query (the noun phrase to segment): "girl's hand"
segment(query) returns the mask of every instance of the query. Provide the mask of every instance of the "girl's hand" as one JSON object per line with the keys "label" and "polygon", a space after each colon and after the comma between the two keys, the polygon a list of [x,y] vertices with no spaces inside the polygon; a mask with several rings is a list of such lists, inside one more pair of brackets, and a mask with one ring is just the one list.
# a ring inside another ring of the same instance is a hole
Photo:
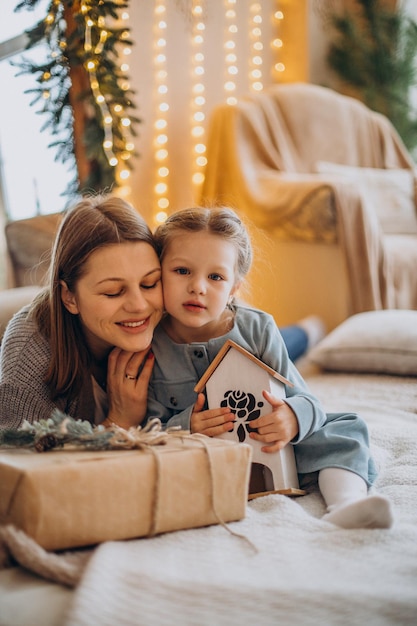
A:
{"label": "girl's hand", "polygon": [[258,429],[257,433],[251,432],[250,437],[255,440],[267,443],[269,445],[262,447],[262,452],[272,453],[282,449],[298,434],[299,430],[298,422],[294,412],[284,401],[277,398],[268,392],[264,390],[263,393],[264,398],[272,405],[272,412],[262,416],[250,422],[250,426]]}
{"label": "girl's hand", "polygon": [[205,403],[205,396],[201,392],[198,397],[193,409],[190,422],[190,427],[191,433],[200,433],[211,437],[216,436],[228,431],[233,430],[233,424],[235,417],[227,407],[206,410],[202,410]]}
{"label": "girl's hand", "polygon": [[[107,389],[109,404],[108,416],[104,423],[105,427],[114,423],[126,429],[140,425],[145,419],[147,408],[148,387],[154,363],[154,357],[149,348],[139,352],[127,352],[115,347],[110,353],[108,359],[107,382]],[[143,362],[144,364],[139,377],[138,372]]]}

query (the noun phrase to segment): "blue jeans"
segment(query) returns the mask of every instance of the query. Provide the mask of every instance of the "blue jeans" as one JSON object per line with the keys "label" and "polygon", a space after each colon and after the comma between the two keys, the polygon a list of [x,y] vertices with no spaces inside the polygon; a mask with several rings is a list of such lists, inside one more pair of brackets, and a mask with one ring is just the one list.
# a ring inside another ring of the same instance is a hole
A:
{"label": "blue jeans", "polygon": [[306,352],[308,345],[308,336],[306,332],[302,327],[295,325],[291,325],[280,328],[281,334],[286,345],[289,357],[293,362]]}

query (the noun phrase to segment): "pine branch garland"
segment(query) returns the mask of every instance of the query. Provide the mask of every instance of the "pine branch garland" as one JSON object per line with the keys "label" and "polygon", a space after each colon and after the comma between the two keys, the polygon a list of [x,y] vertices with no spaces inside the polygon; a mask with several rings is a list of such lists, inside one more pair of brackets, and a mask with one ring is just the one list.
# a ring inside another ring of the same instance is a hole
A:
{"label": "pine branch garland", "polygon": [[70,444],[79,445],[85,447],[94,447],[94,449],[105,449],[109,447],[108,443],[112,436],[111,432],[104,429],[95,429],[88,421],[76,420],[56,410],[48,420],[41,420],[33,424],[24,421],[23,426],[19,429],[15,430],[11,429],[0,431],[0,446],[32,448],[38,451],[44,451]]}
{"label": "pine branch garland", "polygon": [[27,448],[42,452],[65,447],[93,450],[141,449],[151,445],[165,445],[169,437],[188,435],[188,431],[182,431],[176,428],[163,431],[160,420],[156,418],[149,421],[144,427],[140,426],[126,430],[115,425],[107,429],[102,426],[96,426],[85,420],[76,420],[55,408],[49,419],[31,423],[25,421],[20,429],[7,429],[0,432],[0,447]]}
{"label": "pine branch garland", "polygon": [[366,105],[388,117],[396,128],[409,150],[413,151],[417,146],[417,112],[411,101],[411,89],[417,85],[417,24],[398,7],[394,10],[387,9],[382,0],[356,0],[355,7],[330,16],[332,25],[336,33],[336,39],[330,46],[327,57],[330,68],[348,85],[352,86]]}
{"label": "pine branch garland", "polygon": [[[75,175],[66,192],[70,195],[88,190],[101,191],[118,185],[116,164],[122,162],[124,167],[131,169],[130,157],[135,154],[131,139],[127,135],[125,123],[127,118],[130,122],[129,135],[136,135],[135,126],[142,121],[131,113],[136,108],[133,100],[134,92],[128,85],[128,75],[121,70],[119,59],[120,47],[132,46],[128,29],[117,26],[121,11],[128,8],[128,1],[52,0],[48,4],[46,16],[26,32],[28,38],[27,51],[41,43],[46,44],[48,57],[37,63],[25,54],[15,65],[20,69],[19,74],[32,74],[35,78],[37,85],[27,91],[32,97],[30,104],[38,107],[38,113],[46,117],[42,130],[49,129],[54,139],[48,146],[54,148],[56,160],[69,164]],[[16,7],[16,11],[33,9],[41,0],[22,0]],[[106,119],[111,116],[110,128]]]}

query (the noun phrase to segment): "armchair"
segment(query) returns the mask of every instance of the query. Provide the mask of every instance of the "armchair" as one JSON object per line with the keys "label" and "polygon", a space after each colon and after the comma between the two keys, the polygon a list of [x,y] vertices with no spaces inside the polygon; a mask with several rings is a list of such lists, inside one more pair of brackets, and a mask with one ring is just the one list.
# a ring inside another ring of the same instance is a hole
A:
{"label": "armchair", "polygon": [[0,290],[0,342],[8,321],[20,308],[31,301],[41,289],[44,277],[49,265],[49,257],[55,235],[62,217],[62,212],[48,215],[41,215],[30,218],[8,222],[5,227],[5,234],[8,259],[8,289]]}
{"label": "armchair", "polygon": [[244,215],[252,228],[255,245],[255,266],[249,281],[248,300],[273,314],[280,326],[312,313],[321,315],[330,330],[351,314],[369,310],[392,308],[417,309],[417,227],[414,164],[402,141],[387,118],[370,110],[357,100],[317,85],[295,83],[276,85],[261,93],[239,100],[236,106],[220,105],[213,113],[208,134],[208,161],[201,199],[202,204],[229,204]]}

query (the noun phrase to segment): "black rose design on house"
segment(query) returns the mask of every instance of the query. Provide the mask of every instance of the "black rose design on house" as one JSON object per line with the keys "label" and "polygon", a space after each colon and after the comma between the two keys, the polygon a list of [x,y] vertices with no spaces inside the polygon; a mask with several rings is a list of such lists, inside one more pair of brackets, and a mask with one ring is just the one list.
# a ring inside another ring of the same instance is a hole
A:
{"label": "black rose design on house", "polygon": [[234,430],[237,434],[239,441],[244,442],[246,438],[246,433],[256,432],[256,429],[250,426],[250,421],[254,420],[259,417],[261,412],[260,410],[264,405],[263,401],[257,401],[253,394],[238,390],[229,390],[224,393],[224,398],[220,404],[221,407],[228,407],[236,416],[236,421],[234,426]]}

